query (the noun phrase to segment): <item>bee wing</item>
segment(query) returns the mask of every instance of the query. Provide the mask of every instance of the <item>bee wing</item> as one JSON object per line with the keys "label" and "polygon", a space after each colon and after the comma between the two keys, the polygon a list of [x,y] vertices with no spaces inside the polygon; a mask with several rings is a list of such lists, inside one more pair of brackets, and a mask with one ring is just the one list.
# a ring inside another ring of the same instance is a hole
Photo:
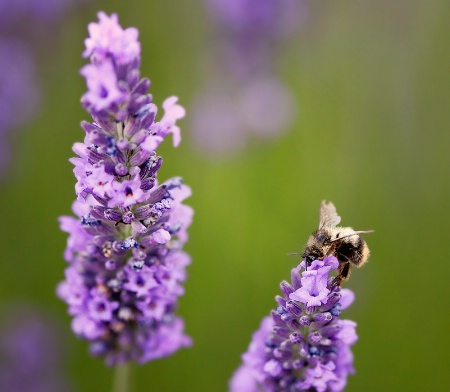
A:
{"label": "bee wing", "polygon": [[324,201],[323,200],[320,209],[320,216],[319,229],[321,229],[325,227],[333,227],[339,224],[341,220],[341,218],[337,213],[336,209],[333,203],[329,202],[328,204]]}

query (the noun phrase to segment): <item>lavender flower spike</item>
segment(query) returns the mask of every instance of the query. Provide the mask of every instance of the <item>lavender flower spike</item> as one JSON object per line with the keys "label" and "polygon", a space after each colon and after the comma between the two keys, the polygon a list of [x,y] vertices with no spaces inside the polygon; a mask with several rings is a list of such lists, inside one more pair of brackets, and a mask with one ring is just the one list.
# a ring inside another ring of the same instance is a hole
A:
{"label": "lavender flower spike", "polygon": [[71,159],[77,181],[75,188],[77,196],[73,209],[78,218],[64,216],[60,218],[61,229],[70,234],[64,256],[69,265],[65,272],[65,280],[58,285],[57,294],[69,305],[69,314],[73,316],[72,329],[77,336],[90,342],[90,351],[92,355],[106,357],[106,364],[113,365],[132,360],[140,363],[170,355],[180,348],[191,345],[191,339],[184,334],[184,323],[175,313],[178,297],[184,293],[183,283],[186,278],[186,268],[191,258],[181,250],[187,239],[187,228],[192,220],[193,210],[181,202],[190,195],[190,189],[177,177],[158,185],[157,174],[163,159],[154,151],[169,133],[173,134],[174,145],[180,142],[179,129],[175,122],[184,116],[184,109],[177,103],[177,97],[170,97],[163,104],[165,113],[159,122],[155,121],[157,108],[148,92],[150,81],[139,77],[140,49],[137,30],[133,28],[122,29],[115,14],[110,16],[99,12],[99,23],[91,23],[84,56],[90,56],[91,63],[82,68],[81,73],[86,79],[88,90],[82,97],[82,103],[93,118],[93,122],[83,122],[82,127],[86,133],[84,143],[76,143],[73,149],[79,157]]}
{"label": "lavender flower spike", "polygon": [[307,270],[299,271],[306,266],[304,261],[291,271],[292,283],[283,281],[280,286],[283,296],[276,296],[277,306],[270,316],[264,318],[258,331],[254,333],[252,341],[247,351],[242,357],[243,363],[230,380],[230,392],[283,392],[311,391],[322,392],[338,392],[343,390],[346,384],[348,374],[354,374],[353,357],[350,347],[358,340],[355,332],[356,322],[340,319],[341,311],[352,303],[354,296],[350,290],[337,287],[331,289],[332,278],[329,273],[338,268],[339,262],[333,255],[320,260],[316,259]]}

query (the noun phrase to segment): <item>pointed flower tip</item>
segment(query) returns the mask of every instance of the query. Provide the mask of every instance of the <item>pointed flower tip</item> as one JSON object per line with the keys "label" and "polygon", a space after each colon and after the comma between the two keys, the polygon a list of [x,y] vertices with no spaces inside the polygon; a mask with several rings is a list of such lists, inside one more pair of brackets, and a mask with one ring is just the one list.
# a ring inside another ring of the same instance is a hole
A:
{"label": "pointed flower tip", "polygon": [[94,56],[96,62],[100,62],[105,60],[110,55],[121,64],[128,64],[140,57],[140,45],[138,41],[138,30],[134,28],[123,29],[118,22],[118,16],[114,13],[109,16],[101,10],[98,14],[99,22],[97,23],[93,22],[88,25],[88,29],[90,36],[85,41],[86,50],[82,53],[84,58]]}

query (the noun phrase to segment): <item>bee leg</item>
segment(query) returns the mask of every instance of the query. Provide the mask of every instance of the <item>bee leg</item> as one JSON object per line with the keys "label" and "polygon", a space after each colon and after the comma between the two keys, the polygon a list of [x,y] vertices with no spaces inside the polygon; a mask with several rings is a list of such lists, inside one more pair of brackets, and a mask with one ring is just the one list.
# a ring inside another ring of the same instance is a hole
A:
{"label": "bee leg", "polygon": [[339,266],[338,274],[333,280],[330,285],[330,290],[333,290],[336,286],[340,287],[343,281],[349,277],[351,272],[350,265],[351,264],[347,261],[348,262],[341,262]]}
{"label": "bee leg", "polygon": [[330,284],[330,291],[334,291],[332,290],[336,287],[340,287],[342,283],[343,280],[341,276],[339,275],[337,275],[332,281]]}
{"label": "bee leg", "polygon": [[345,263],[342,269],[341,274],[342,278],[345,280],[349,278],[351,273],[351,264],[347,262],[348,263]]}

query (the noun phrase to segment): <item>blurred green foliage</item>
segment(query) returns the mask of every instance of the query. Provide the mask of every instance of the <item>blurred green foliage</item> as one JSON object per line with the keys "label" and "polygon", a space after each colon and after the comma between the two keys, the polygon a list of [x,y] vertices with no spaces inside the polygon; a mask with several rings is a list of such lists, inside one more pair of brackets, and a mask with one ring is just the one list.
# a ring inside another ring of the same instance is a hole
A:
{"label": "blurred green foliage", "polygon": [[[309,1],[307,21],[288,42],[281,60],[284,80],[293,89],[300,113],[288,134],[269,144],[257,143],[235,158],[211,163],[197,154],[190,144],[188,121],[181,122],[184,141],[176,151],[167,141],[160,152],[165,161],[159,178],[181,175],[194,191],[189,203],[196,210],[187,250],[194,259],[179,310],[195,345],[164,360],[133,367],[133,391],[223,391],[261,319],[273,307],[280,280],[288,278],[290,270],[299,260],[286,255],[301,250],[309,234],[317,227],[319,203],[324,199],[334,201],[345,225],[377,231],[366,238],[372,252],[371,261],[362,270],[355,270],[347,286],[356,292],[356,303],[342,315],[358,322],[359,341],[354,347],[356,375],[349,378],[348,391],[442,391],[449,385],[450,346],[448,332],[450,325],[448,280],[450,268],[446,258],[449,250],[450,76],[450,4],[447,0]],[[66,266],[62,256],[67,236],[58,229],[57,216],[71,213],[75,182],[68,159],[72,156],[71,145],[84,137],[78,122],[88,118],[78,102],[86,87],[78,72],[84,62],[81,56],[87,23],[96,19],[96,11],[118,12],[122,27],[138,27],[143,50],[142,73],[152,79],[152,92],[158,105],[169,95],[176,94],[187,108],[202,82],[201,67],[208,41],[208,23],[201,1],[110,1],[102,0],[68,16],[51,56],[40,60],[44,101],[38,119],[16,134],[13,146],[15,159],[8,176],[1,180],[0,229],[0,298],[3,303],[19,299],[44,307],[69,330],[70,320],[64,303],[55,297],[55,288]],[[110,391],[114,372],[87,354],[87,344],[67,333],[67,367],[76,392]]]}

